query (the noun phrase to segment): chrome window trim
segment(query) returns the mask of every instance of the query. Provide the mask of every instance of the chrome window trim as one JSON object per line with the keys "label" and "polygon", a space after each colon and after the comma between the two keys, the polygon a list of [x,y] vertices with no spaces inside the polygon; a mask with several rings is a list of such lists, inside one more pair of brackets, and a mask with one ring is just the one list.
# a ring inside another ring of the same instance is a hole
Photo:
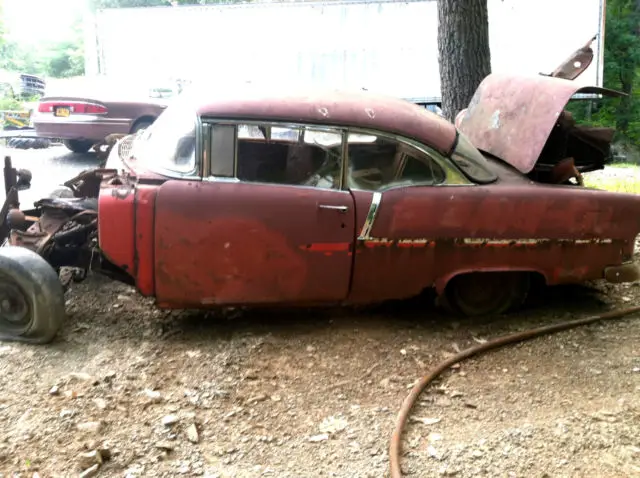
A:
{"label": "chrome window trim", "polygon": [[[203,178],[207,182],[226,182],[272,186],[300,188],[315,190],[348,192],[343,186],[344,172],[348,170],[346,166],[345,157],[344,139],[347,128],[341,126],[323,125],[308,123],[283,122],[275,120],[251,120],[207,117],[203,119],[204,124],[209,124],[232,125],[236,126],[235,131],[235,138],[236,146],[234,149],[234,178],[209,175]],[[339,183],[337,188],[325,188],[316,186],[252,181],[244,181],[238,178],[237,172],[238,164],[238,150],[237,146],[238,138],[238,125],[248,125],[263,126],[267,129],[269,136],[272,127],[296,129],[305,128],[316,130],[326,130],[341,136],[342,146],[340,154],[341,168]]]}
{"label": "chrome window trim", "polygon": [[[422,184],[418,183],[410,185],[405,184],[387,187],[376,190],[382,192],[399,188],[418,187],[445,187],[468,186],[477,186],[478,184],[470,181],[467,177],[462,174],[454,164],[438,151],[420,142],[397,134],[371,129],[355,128],[348,128],[348,133],[367,134],[377,136],[393,140],[406,145],[414,149],[432,159],[437,165],[441,167],[445,174],[445,179],[442,183],[436,184]],[[355,190],[360,190],[362,189],[355,188],[351,188]],[[362,190],[367,191],[371,192],[371,190]]]}
{"label": "chrome window trim", "polygon": [[228,124],[235,125],[236,145],[238,140],[238,125],[245,125],[264,126],[269,130],[273,127],[289,128],[293,129],[300,128],[306,128],[320,130],[329,130],[336,133],[341,132],[342,136],[342,142],[341,159],[342,169],[338,188],[320,188],[313,186],[286,184],[255,182],[243,181],[237,177],[238,160],[237,155],[238,147],[234,148],[234,178],[206,175],[203,179],[210,181],[222,180],[240,183],[285,186],[337,191],[359,190],[369,192],[374,192],[370,190],[348,187],[348,135],[352,133],[378,136],[402,143],[430,158],[444,170],[445,180],[438,184],[422,184],[418,183],[410,185],[403,184],[380,189],[375,192],[382,192],[400,188],[419,187],[443,187],[476,186],[480,185],[468,179],[446,156],[434,149],[418,141],[395,133],[366,128],[354,127],[342,125],[319,124],[308,122],[283,121],[266,119],[262,120],[235,118],[223,118],[207,117],[202,119],[203,124]]}

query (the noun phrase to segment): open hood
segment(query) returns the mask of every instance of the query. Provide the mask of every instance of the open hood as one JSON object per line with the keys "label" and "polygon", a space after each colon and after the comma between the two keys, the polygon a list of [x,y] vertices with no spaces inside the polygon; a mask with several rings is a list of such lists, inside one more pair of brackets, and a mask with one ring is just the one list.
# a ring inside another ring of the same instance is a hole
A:
{"label": "open hood", "polygon": [[[551,76],[538,76],[526,77],[513,75],[493,74],[485,78],[476,91],[467,109],[460,112],[456,120],[457,128],[468,137],[477,148],[501,159],[525,174],[530,173],[538,163],[552,165],[567,157],[573,156],[580,171],[602,169],[604,158],[608,153],[614,130],[587,128],[576,125],[569,113],[564,111],[565,106],[575,93],[601,94],[607,96],[624,96],[624,93],[592,86],[582,86],[570,80]],[[584,160],[577,159],[570,148],[571,144],[579,148]],[[594,149],[595,156],[587,158],[585,149]],[[586,140],[587,144],[575,145]]]}

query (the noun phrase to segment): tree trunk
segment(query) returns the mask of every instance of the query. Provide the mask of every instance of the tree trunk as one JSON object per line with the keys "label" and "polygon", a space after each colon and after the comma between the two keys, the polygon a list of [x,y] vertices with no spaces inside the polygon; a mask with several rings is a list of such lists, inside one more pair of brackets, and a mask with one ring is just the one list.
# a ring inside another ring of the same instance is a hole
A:
{"label": "tree trunk", "polygon": [[456,114],[467,106],[480,83],[491,71],[489,37],[488,13],[487,0],[437,0],[438,14],[438,41],[439,63],[442,98],[442,108],[444,116],[452,122]]}

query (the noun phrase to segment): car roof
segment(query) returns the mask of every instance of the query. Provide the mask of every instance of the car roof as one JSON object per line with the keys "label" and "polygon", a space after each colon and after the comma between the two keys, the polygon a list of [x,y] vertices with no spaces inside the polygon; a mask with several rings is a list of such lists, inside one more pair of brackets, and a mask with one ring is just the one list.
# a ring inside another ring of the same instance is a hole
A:
{"label": "car roof", "polygon": [[200,116],[217,118],[292,122],[355,127],[389,132],[413,139],[430,146],[444,154],[449,154],[455,145],[457,133],[453,124],[424,108],[404,100],[367,91],[349,90],[318,90],[310,88],[292,88],[288,86],[261,85],[250,82],[239,82],[231,87],[202,89],[197,86],[189,89],[185,97],[190,98]]}

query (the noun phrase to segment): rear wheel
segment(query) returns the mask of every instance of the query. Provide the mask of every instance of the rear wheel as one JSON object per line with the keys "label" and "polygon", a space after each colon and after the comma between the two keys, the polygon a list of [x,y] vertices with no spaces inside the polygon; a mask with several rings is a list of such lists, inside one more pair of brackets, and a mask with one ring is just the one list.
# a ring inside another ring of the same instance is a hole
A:
{"label": "rear wheel", "polygon": [[62,286],[56,272],[40,255],[24,247],[8,246],[0,248],[0,340],[40,344],[51,342],[60,328],[65,318],[64,295]]}
{"label": "rear wheel", "polygon": [[63,143],[69,150],[75,153],[81,154],[82,153],[87,153],[92,146],[93,146],[93,142],[84,140],[64,140]]}
{"label": "rear wheel", "polygon": [[452,310],[466,316],[476,316],[502,314],[521,306],[527,298],[531,285],[530,274],[525,272],[484,272],[462,274],[453,278],[445,288],[446,301]]}

